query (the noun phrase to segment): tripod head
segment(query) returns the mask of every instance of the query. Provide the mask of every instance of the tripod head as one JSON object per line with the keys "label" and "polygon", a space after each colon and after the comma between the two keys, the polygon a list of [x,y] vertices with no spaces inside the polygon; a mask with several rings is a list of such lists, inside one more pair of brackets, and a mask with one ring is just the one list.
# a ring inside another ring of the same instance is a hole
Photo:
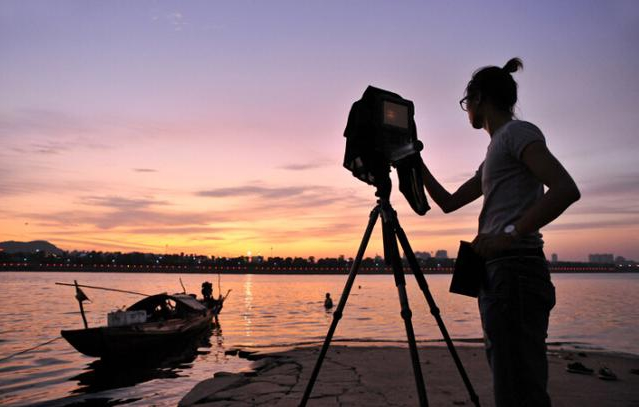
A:
{"label": "tripod head", "polygon": [[386,176],[381,178],[376,185],[376,190],[375,194],[378,198],[378,204],[381,204],[383,202],[389,202],[390,196],[392,189],[392,183],[390,178],[387,173]]}
{"label": "tripod head", "polygon": [[[395,225],[397,224],[397,214],[390,202],[390,196],[392,189],[392,183],[390,178],[387,174],[385,177],[378,179],[378,183],[375,185],[377,189],[375,194],[378,198],[375,210],[381,215],[382,221],[382,231],[384,254],[384,261],[387,266],[393,266],[401,268],[401,259],[398,265],[396,264],[400,258],[398,245],[397,245]],[[396,275],[395,279],[404,277]]]}

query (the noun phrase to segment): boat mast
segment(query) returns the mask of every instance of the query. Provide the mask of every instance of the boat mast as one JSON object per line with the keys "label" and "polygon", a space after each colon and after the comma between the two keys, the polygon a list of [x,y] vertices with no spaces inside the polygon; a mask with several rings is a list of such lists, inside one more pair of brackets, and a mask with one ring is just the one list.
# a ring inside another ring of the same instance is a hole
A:
{"label": "boat mast", "polygon": [[74,280],[74,284],[76,289],[76,298],[79,304],[79,306],[85,329],[88,329],[88,326],[83,307],[83,302],[84,300],[88,300],[88,298],[82,291],[79,287],[77,280]]}

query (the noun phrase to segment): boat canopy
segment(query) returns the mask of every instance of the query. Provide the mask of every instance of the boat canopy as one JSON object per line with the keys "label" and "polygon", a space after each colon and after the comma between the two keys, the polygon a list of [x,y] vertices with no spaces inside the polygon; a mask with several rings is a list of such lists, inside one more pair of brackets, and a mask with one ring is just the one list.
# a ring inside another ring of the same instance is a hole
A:
{"label": "boat canopy", "polygon": [[175,302],[178,308],[185,309],[183,308],[189,309],[193,312],[205,312],[207,308],[203,305],[192,296],[184,294],[176,294],[170,295],[165,293],[150,296],[134,304],[127,308],[127,311],[145,310],[149,315],[158,306],[167,302],[167,300],[171,300]]}

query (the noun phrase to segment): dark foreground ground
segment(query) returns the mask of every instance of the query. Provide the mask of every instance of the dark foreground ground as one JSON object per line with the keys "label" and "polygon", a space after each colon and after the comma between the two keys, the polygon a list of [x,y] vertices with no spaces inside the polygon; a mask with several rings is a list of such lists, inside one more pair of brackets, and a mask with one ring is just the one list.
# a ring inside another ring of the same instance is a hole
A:
{"label": "dark foreground ground", "polygon": [[[400,347],[355,347],[331,346],[327,354],[308,406],[417,406],[418,401],[413,373],[408,350]],[[319,352],[319,347],[295,349],[278,353],[248,355],[255,360],[254,371],[240,374],[218,373],[215,377],[200,383],[182,399],[179,406],[298,406]],[[550,385],[549,390],[555,407],[582,406],[639,407],[639,374],[630,372],[639,368],[639,356],[594,352],[579,352],[560,350],[549,352]],[[468,393],[446,347],[428,346],[420,348],[420,360],[424,374],[429,406],[472,406]],[[494,406],[489,369],[482,347],[458,346],[457,349],[482,406]],[[566,372],[566,364],[577,361],[596,371],[592,376]],[[604,381],[596,375],[601,366],[609,367],[618,377],[617,381]]]}

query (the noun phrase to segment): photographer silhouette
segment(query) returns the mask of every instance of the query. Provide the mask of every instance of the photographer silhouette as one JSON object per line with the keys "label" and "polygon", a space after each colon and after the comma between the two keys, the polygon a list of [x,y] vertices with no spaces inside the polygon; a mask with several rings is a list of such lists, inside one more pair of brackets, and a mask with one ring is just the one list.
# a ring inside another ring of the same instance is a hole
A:
{"label": "photographer silhouette", "polygon": [[[517,85],[511,74],[524,67],[520,59],[514,57],[502,68],[491,66],[475,71],[459,104],[467,112],[472,128],[485,130],[491,136],[486,156],[473,177],[451,194],[444,189],[424,164],[423,169],[424,184],[433,201],[447,214],[474,201],[483,195],[484,199],[479,219],[479,231],[472,244],[474,250],[486,260],[486,274],[482,280],[479,293],[479,304],[487,356],[492,371],[496,406],[550,406],[550,399],[546,391],[548,375],[545,339],[547,335],[549,314],[555,303],[555,293],[543,251],[543,241],[539,229],[555,219],[580,197],[579,190],[570,175],[548,149],[542,132],[531,123],[514,119],[513,109],[517,99]],[[544,194],[544,185],[549,188]]]}

